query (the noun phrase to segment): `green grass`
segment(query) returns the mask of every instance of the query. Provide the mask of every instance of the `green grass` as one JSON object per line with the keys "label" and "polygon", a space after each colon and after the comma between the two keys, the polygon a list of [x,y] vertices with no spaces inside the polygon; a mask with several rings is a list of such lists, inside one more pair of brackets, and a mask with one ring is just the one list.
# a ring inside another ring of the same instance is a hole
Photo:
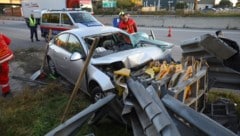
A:
{"label": "green grass", "polygon": [[215,101],[219,99],[220,98],[226,98],[233,102],[237,104],[236,108],[239,118],[240,116],[240,93],[238,92],[239,93],[230,90],[228,89],[213,89],[209,92],[208,93],[208,102],[210,103]]}
{"label": "green grass", "polygon": [[[38,136],[39,135],[43,135],[54,127],[60,122],[60,118],[65,106],[68,99],[69,94],[67,92],[61,91],[60,87],[54,84],[50,84],[45,88],[39,88],[33,91],[29,88],[24,89],[23,93],[13,98],[9,99],[0,99],[0,135],[17,135],[21,136],[28,135]],[[79,106],[80,109],[82,105],[76,105],[76,102],[73,106]]]}
{"label": "green grass", "polygon": [[[66,105],[69,99],[71,90],[66,90],[66,87],[54,81],[54,82],[44,87],[32,88],[28,87],[24,89],[22,93],[12,98],[5,99],[0,96],[0,135],[3,136],[41,136],[47,133],[54,128],[60,124]],[[86,123],[84,125],[79,131],[78,135],[81,136],[93,133],[97,136],[106,136],[110,135],[119,136],[129,136],[130,132],[127,127],[112,121],[108,120],[104,122],[105,118],[102,123],[102,121],[97,125],[91,125],[91,126]],[[66,117],[66,121],[68,119],[88,106],[90,102],[89,98],[81,92],[76,96]]]}

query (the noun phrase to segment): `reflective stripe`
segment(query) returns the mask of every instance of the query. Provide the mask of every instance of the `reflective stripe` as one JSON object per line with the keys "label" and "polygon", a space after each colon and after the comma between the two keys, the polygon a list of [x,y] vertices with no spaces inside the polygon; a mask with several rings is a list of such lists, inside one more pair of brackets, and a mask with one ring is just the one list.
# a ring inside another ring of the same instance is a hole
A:
{"label": "reflective stripe", "polygon": [[2,88],[6,88],[5,87],[9,86],[9,83],[5,84],[0,84],[1,89]]}
{"label": "reflective stripe", "polygon": [[0,89],[2,93],[2,94],[6,94],[6,93],[10,92],[10,88],[9,84],[2,84],[1,86],[0,84]]}
{"label": "reflective stripe", "polygon": [[36,24],[36,19],[34,18],[33,20],[30,16],[29,21],[29,25],[31,26],[35,26]]}

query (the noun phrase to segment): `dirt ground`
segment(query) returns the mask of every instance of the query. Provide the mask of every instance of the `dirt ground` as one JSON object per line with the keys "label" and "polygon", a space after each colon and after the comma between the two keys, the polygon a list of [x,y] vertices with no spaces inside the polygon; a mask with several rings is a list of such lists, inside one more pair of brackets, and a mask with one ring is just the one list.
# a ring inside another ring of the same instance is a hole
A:
{"label": "dirt ground", "polygon": [[30,49],[27,50],[23,50],[14,52],[14,59],[10,61],[10,73],[9,78],[10,76],[10,82],[11,92],[15,95],[20,92],[21,92],[22,89],[27,86],[37,86],[38,84],[14,78],[17,77],[22,78],[28,80],[30,79],[31,75],[39,69],[40,69],[43,58],[44,50]]}

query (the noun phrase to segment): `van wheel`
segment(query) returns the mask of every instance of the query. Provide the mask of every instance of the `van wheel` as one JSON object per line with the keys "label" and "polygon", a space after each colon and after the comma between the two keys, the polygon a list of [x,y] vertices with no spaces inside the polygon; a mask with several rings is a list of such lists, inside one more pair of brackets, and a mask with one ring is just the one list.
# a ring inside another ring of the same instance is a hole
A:
{"label": "van wheel", "polygon": [[92,95],[91,95],[93,102],[95,102],[101,99],[102,98],[106,97],[105,96],[102,90],[99,86],[97,86],[93,88],[92,91]]}

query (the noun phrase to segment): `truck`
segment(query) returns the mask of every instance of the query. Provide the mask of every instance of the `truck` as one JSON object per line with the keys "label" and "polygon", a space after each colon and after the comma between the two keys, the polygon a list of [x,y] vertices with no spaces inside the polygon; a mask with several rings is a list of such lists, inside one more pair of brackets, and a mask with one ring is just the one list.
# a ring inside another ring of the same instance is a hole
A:
{"label": "truck", "polygon": [[31,14],[33,14],[36,19],[39,24],[40,20],[41,14],[43,10],[58,10],[67,9],[71,8],[71,9],[75,8],[86,11],[90,12],[93,14],[92,0],[23,0],[21,1],[22,11],[22,15],[25,19],[26,23]]}

